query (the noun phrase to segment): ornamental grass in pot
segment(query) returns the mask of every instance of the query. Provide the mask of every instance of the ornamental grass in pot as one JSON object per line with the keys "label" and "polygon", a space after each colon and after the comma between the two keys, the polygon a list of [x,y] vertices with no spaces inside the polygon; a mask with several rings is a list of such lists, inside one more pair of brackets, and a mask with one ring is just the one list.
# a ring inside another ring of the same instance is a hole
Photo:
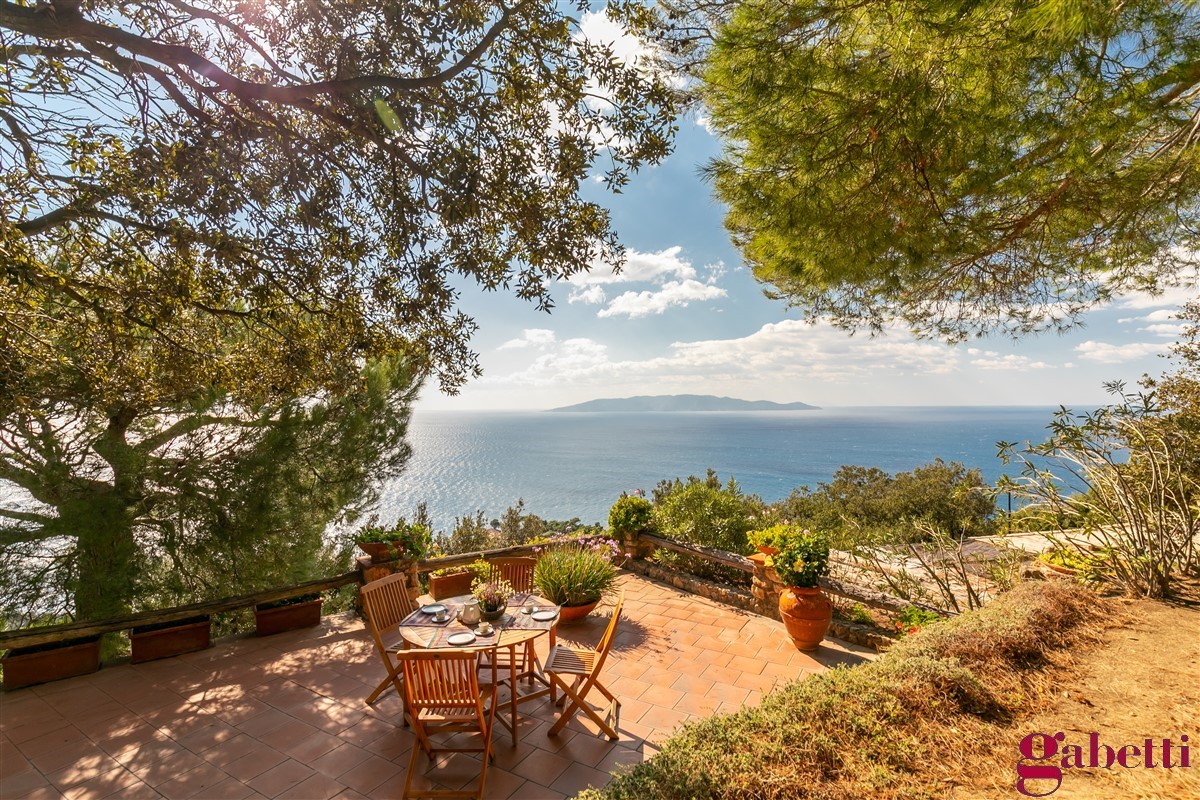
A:
{"label": "ornamental grass in pot", "polygon": [[816,649],[824,638],[832,620],[832,603],[818,587],[819,579],[828,573],[829,543],[825,536],[790,526],[790,531],[777,533],[773,538],[779,552],[767,557],[766,566],[773,567],[786,587],[780,592],[779,605],[780,616],[795,646],[802,651]]}
{"label": "ornamental grass in pot", "polygon": [[554,542],[542,551],[535,570],[533,580],[538,594],[561,607],[560,622],[568,622],[586,617],[604,597],[613,591],[618,575],[615,561],[621,551],[615,540],[593,537]]}

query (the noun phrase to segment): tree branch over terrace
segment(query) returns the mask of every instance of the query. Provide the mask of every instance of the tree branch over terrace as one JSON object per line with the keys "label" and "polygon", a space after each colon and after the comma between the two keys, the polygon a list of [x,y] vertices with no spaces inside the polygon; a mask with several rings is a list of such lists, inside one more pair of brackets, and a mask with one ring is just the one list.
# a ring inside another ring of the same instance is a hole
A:
{"label": "tree branch over terrace", "polygon": [[[121,48],[135,55],[175,68],[183,67],[209,80],[219,88],[247,100],[259,100],[287,104],[295,104],[324,95],[347,95],[370,89],[385,89],[402,93],[435,87],[451,80],[476,63],[511,24],[514,16],[533,1],[525,0],[514,7],[504,9],[499,18],[484,34],[478,43],[451,66],[434,74],[420,77],[403,77],[378,74],[284,86],[243,80],[188,47],[154,41],[126,30],[86,19],[74,4],[64,7],[59,2],[40,8],[28,8],[0,0],[0,25],[17,32],[47,40],[78,40],[102,43]],[[239,37],[260,52],[258,45],[244,35]]]}

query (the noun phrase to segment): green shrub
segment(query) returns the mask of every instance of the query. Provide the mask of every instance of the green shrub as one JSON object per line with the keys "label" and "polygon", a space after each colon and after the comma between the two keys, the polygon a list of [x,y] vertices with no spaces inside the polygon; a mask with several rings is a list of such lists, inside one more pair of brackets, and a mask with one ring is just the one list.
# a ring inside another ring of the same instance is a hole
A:
{"label": "green shrub", "polygon": [[1087,638],[1087,628],[1112,613],[1105,602],[1084,588],[1058,582],[1025,583],[983,609],[933,626],[920,635],[899,641],[880,659],[851,668],[839,668],[785,685],[764,697],[761,706],[688,724],[666,741],[651,759],[616,777],[605,789],[584,791],[580,800],[712,800],[879,797],[944,797],[943,775],[933,774],[931,754],[961,751],[965,742],[998,740],[1009,733],[995,729],[1021,710],[1016,704],[1037,684],[1028,671],[1044,669],[1048,652]]}
{"label": "green shrub", "polygon": [[609,528],[614,534],[639,531],[648,527],[652,519],[653,506],[648,500],[640,496],[623,494],[612,506],[609,513]]}
{"label": "green shrub", "polygon": [[704,482],[692,476],[687,483],[660,484],[655,493],[658,499],[653,509],[653,520],[656,528],[662,535],[681,541],[715,548],[743,555],[749,551],[747,533],[752,527],[761,503],[756,497],[743,495],[733,478],[723,487],[712,472]]}

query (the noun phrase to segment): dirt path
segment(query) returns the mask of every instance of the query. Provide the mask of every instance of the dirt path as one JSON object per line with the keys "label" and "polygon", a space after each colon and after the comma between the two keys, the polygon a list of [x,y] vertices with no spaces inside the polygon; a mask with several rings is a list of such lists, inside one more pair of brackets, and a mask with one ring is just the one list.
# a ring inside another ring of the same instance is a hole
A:
{"label": "dirt path", "polygon": [[[1091,732],[1099,733],[1099,742],[1113,746],[1143,745],[1147,737],[1156,740],[1156,761],[1161,761],[1160,740],[1172,738],[1177,754],[1181,733],[1189,736],[1191,768],[1064,769],[1061,787],[1050,796],[1056,800],[1090,798],[1200,798],[1200,605],[1169,605],[1148,601],[1125,601],[1129,621],[1106,632],[1104,644],[1079,656],[1072,670],[1064,678],[1049,705],[1013,726],[1013,741],[1004,744],[1015,766],[1020,738],[1031,732],[1065,733],[1065,744],[1081,744],[1086,758]],[[1019,798],[1014,776],[1006,791],[984,790],[979,796]],[[1028,784],[1043,792],[1054,784],[1042,782]]]}

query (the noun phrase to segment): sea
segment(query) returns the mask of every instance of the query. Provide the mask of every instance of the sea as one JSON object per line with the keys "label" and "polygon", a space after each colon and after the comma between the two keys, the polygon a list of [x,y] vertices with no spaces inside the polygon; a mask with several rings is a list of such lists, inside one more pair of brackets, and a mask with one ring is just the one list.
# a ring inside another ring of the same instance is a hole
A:
{"label": "sea", "polygon": [[993,483],[1004,473],[1015,476],[1017,467],[1004,465],[997,456],[998,441],[1042,442],[1056,407],[1008,406],[964,407],[846,407],[796,411],[694,413],[512,412],[415,411],[408,433],[413,455],[404,473],[382,489],[379,515],[386,521],[412,514],[418,503],[424,502],[437,530],[450,530],[456,517],[483,511],[486,519],[498,518],[521,498],[527,511],[546,519],[606,523],[609,508],[622,492],[651,491],[661,480],[705,475],[710,467],[725,481],[733,477],[743,490],[771,502],[786,497],[796,488],[828,482],[841,465],[875,466],[889,473],[904,472],[939,458],[981,470],[984,479]]}

